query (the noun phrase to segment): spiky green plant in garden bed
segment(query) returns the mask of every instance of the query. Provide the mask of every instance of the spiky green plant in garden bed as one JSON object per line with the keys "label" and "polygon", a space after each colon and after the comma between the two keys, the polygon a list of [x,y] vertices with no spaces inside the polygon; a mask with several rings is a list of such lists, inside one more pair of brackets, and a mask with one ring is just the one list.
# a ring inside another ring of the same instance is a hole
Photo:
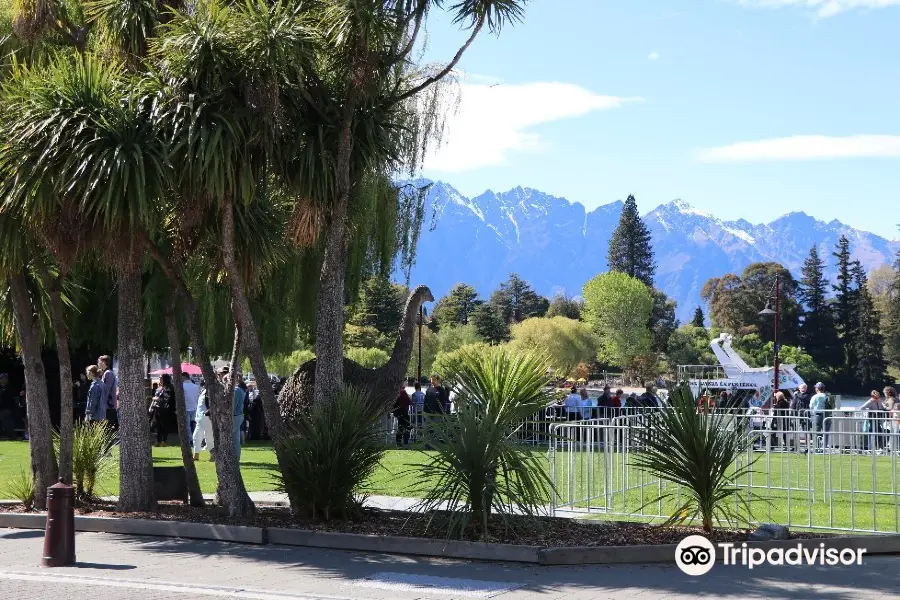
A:
{"label": "spiky green plant in garden bed", "polygon": [[[73,440],[73,485],[75,489],[76,501],[80,503],[89,502],[95,499],[94,494],[95,484],[109,471],[117,466],[117,457],[111,452],[117,441],[117,432],[105,421],[87,421],[75,424]],[[54,445],[58,450],[59,442],[59,436],[54,433]]]}
{"label": "spiky green plant in garden bed", "polygon": [[4,486],[2,490],[4,497],[13,498],[21,502],[26,511],[30,511],[34,509],[35,494],[34,493],[33,478],[30,471],[22,467],[17,475],[11,476]]}
{"label": "spiky green plant in garden bed", "polygon": [[286,459],[281,473],[274,475],[280,490],[294,495],[300,502],[299,510],[306,517],[330,519],[335,518],[343,519],[359,517],[363,506],[358,496],[363,491],[366,482],[379,466],[386,451],[384,439],[377,426],[382,414],[373,410],[364,393],[355,388],[346,387],[330,402],[316,404],[309,412],[302,414],[294,431],[277,442],[282,445]]}
{"label": "spiky green plant in garden bed", "polygon": [[679,489],[671,489],[646,504],[656,503],[662,500],[679,499],[671,516],[663,525],[678,525],[699,518],[705,531],[712,531],[714,521],[736,523],[752,518],[746,492],[735,485],[750,473],[759,455],[740,466],[736,465],[738,458],[747,456],[749,447],[753,444],[752,432],[748,431],[743,421],[723,412],[706,413],[697,409],[697,404],[689,387],[681,383],[670,395],[670,409],[655,411],[645,416],[646,424],[634,431],[640,451],[635,453],[634,465],[659,479],[676,484]]}
{"label": "spiky green plant in garden bed", "polygon": [[456,413],[429,418],[427,426],[430,431],[428,442],[434,452],[424,454],[426,461],[419,465],[425,488],[422,506],[426,512],[443,511],[450,517],[446,521],[450,537],[474,533],[480,537],[487,537],[491,513],[497,513],[507,524],[512,514],[535,515],[553,497],[553,485],[539,456],[516,442],[515,433],[523,420],[546,407],[552,400],[545,390],[548,366],[544,360],[530,353],[516,353],[504,347],[481,347],[461,352],[453,366],[451,379],[457,384]]}

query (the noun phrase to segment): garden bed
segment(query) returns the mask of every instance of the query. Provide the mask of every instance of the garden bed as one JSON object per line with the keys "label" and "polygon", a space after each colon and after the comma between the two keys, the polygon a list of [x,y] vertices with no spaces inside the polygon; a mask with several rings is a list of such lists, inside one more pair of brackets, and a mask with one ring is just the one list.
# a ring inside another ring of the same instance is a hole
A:
{"label": "garden bed", "polygon": [[[256,517],[250,518],[233,518],[213,506],[192,507],[176,502],[160,502],[156,512],[118,513],[112,503],[99,503],[90,508],[78,508],[76,515],[98,517],[140,519],[268,528],[295,529],[323,532],[438,539],[446,539],[446,516],[442,514],[425,515],[420,513],[366,509],[358,520],[332,520],[326,521],[292,516],[286,507],[258,504]],[[676,544],[689,534],[703,534],[702,529],[694,527],[663,527],[645,524],[610,521],[593,523],[563,518],[514,516],[509,519],[510,526],[506,527],[501,519],[495,517],[490,524],[490,542],[537,547],[583,547],[669,545]],[[704,535],[714,542],[746,542],[749,531],[742,529],[719,529]],[[793,539],[813,539],[831,536],[825,534],[802,532],[792,533]],[[22,508],[9,507],[6,512],[23,512]]]}

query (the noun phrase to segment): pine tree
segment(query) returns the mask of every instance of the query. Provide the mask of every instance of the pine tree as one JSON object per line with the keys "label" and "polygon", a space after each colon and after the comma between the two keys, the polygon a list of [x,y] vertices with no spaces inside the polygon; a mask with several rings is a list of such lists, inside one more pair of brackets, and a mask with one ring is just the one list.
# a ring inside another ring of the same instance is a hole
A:
{"label": "pine tree", "polygon": [[629,195],[624,205],[618,226],[613,233],[609,245],[607,260],[609,270],[623,272],[640,280],[652,290],[655,271],[654,255],[652,247],[651,234],[639,215],[634,195]]}
{"label": "pine tree", "polygon": [[837,260],[837,283],[832,286],[835,293],[835,300],[833,308],[833,314],[842,353],[841,368],[846,383],[850,383],[853,378],[854,365],[856,364],[855,349],[853,342],[853,333],[857,326],[856,301],[857,294],[854,288],[854,264],[851,258],[848,239],[842,235],[837,246],[837,251],[832,254]]}
{"label": "pine tree", "polygon": [[894,265],[894,277],[888,293],[886,316],[884,327],[885,335],[885,357],[889,364],[894,367],[900,369],[900,252],[899,250]]}
{"label": "pine tree", "polygon": [[857,321],[853,339],[854,360],[853,372],[863,389],[868,389],[880,385],[884,382],[887,369],[887,363],[884,357],[884,338],[881,332],[879,315],[876,310],[872,297],[867,288],[865,271],[857,263],[854,275],[857,290],[856,305],[856,313]]}
{"label": "pine tree", "polygon": [[833,316],[827,301],[828,283],[824,275],[825,263],[819,255],[817,247],[813,245],[801,271],[802,276],[798,289],[798,297],[802,305],[803,315],[799,333],[800,343],[819,366],[834,369],[842,364],[842,354]]}
{"label": "pine tree", "polygon": [[360,296],[347,323],[361,327],[374,327],[381,335],[392,336],[396,334],[402,317],[405,295],[402,286],[393,285],[386,276],[376,275],[367,280],[363,285],[360,291]]}
{"label": "pine tree", "polygon": [[472,287],[462,282],[454,286],[447,295],[439,300],[434,310],[433,316],[440,326],[460,326],[468,324],[476,307],[484,302],[478,298],[478,292]]}
{"label": "pine tree", "polygon": [[651,288],[651,292],[653,299],[653,306],[648,323],[651,332],[652,340],[651,349],[655,352],[663,353],[667,351],[669,338],[679,325],[675,315],[676,307],[676,302],[668,297],[664,292]]}
{"label": "pine tree", "polygon": [[493,293],[490,299],[490,303],[499,310],[507,323],[518,323],[528,318],[545,316],[549,308],[549,300],[538,295],[526,281],[520,278],[517,274],[513,273],[506,282],[502,283],[497,291]]}
{"label": "pine tree", "polygon": [[580,320],[582,315],[583,306],[583,302],[569,297],[564,294],[558,294],[552,299],[546,317],[560,316],[576,320]]}
{"label": "pine tree", "polygon": [[501,309],[491,303],[485,303],[476,307],[472,315],[472,321],[478,334],[486,341],[493,344],[497,344],[509,341],[510,337],[510,330],[509,323],[505,318]]}
{"label": "pine tree", "polygon": [[696,327],[705,328],[705,316],[702,308],[699,304],[695,310],[693,317],[690,324]]}

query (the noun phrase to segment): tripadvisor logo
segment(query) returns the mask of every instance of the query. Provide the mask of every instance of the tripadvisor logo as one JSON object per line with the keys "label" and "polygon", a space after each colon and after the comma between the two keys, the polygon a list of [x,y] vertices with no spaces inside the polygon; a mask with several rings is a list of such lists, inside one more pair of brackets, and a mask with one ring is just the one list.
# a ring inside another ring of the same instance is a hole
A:
{"label": "tripadvisor logo", "polygon": [[699,535],[692,535],[685,538],[676,546],[675,561],[680,570],[688,575],[699,576],[708,573],[716,563],[717,547],[722,559],[722,564],[729,566],[741,565],[750,569],[763,565],[816,566],[861,565],[866,549],[839,548],[826,548],[824,543],[820,543],[816,546],[805,546],[801,543],[788,547],[766,549],[755,547],[749,547],[747,543],[719,543],[714,546],[706,537]]}

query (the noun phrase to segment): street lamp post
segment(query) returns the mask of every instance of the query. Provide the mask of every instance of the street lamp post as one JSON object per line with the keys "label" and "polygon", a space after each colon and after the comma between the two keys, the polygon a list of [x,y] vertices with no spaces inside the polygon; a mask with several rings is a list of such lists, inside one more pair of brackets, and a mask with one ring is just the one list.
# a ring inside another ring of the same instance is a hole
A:
{"label": "street lamp post", "polygon": [[773,397],[779,389],[779,370],[780,366],[779,357],[779,350],[778,331],[780,311],[780,287],[779,274],[776,272],[774,287],[774,310],[772,310],[771,305],[768,299],[765,308],[758,314],[761,316],[774,316],[774,333],[773,337],[774,353]]}

